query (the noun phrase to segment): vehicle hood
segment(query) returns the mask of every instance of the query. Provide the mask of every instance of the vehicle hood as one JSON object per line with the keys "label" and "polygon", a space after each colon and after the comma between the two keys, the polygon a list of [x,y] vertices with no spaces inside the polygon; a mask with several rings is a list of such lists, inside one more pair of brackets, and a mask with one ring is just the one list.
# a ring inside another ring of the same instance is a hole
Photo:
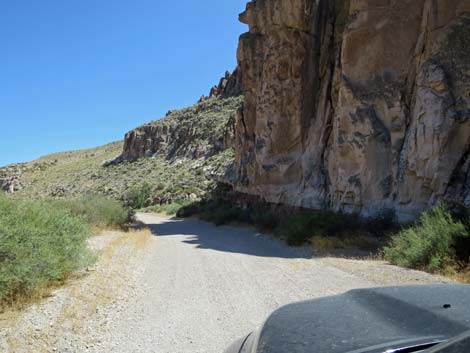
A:
{"label": "vehicle hood", "polygon": [[442,340],[446,340],[470,330],[470,285],[426,285],[424,286],[407,286],[352,290],[342,295],[322,298],[288,305],[273,312],[253,339],[253,347],[248,351],[255,353],[303,353],[307,352],[322,353],[344,353],[383,352],[389,349]]}

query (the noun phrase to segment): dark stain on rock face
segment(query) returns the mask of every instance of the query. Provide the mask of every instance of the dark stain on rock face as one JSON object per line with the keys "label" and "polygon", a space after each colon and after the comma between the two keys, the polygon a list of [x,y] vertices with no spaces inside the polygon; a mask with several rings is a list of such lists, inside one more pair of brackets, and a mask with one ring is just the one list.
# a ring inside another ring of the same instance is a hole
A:
{"label": "dark stain on rock face", "polygon": [[360,188],[362,185],[361,180],[359,175],[355,175],[348,178],[348,180],[349,184],[357,188]]}

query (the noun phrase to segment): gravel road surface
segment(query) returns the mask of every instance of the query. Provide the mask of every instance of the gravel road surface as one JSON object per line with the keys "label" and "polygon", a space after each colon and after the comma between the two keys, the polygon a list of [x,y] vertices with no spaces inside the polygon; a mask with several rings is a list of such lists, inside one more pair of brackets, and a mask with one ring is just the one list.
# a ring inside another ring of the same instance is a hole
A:
{"label": "gravel road surface", "polygon": [[[101,245],[107,255],[98,264],[93,274],[77,280],[70,288],[61,289],[50,298],[33,306],[15,317],[0,316],[0,347],[15,352],[119,352],[198,353],[221,353],[234,340],[248,333],[262,323],[266,316],[275,309],[290,302],[341,293],[354,288],[386,285],[446,282],[443,278],[391,266],[379,261],[365,261],[328,258],[312,258],[309,248],[291,248],[279,241],[248,228],[222,226],[218,227],[193,219],[181,220],[146,214],[138,214],[139,219],[150,226],[151,231],[136,238],[131,235],[106,234],[93,240]],[[69,319],[71,305],[75,320]],[[94,300],[96,305],[82,305]]]}

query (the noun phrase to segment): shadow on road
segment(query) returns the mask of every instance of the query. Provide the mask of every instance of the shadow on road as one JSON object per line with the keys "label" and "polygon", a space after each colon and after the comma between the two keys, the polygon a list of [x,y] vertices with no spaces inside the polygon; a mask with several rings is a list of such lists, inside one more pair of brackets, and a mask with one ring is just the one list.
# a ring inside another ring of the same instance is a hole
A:
{"label": "shadow on road", "polygon": [[205,249],[263,257],[293,258],[311,258],[312,254],[311,250],[307,248],[293,248],[288,246],[284,243],[267,235],[260,234],[253,229],[249,228],[225,226],[217,227],[215,225],[194,219],[168,219],[158,218],[158,222],[151,223],[152,218],[148,218],[146,223],[150,228],[155,236],[161,237],[172,236],[178,236],[182,237],[181,242],[194,246],[198,249]]}

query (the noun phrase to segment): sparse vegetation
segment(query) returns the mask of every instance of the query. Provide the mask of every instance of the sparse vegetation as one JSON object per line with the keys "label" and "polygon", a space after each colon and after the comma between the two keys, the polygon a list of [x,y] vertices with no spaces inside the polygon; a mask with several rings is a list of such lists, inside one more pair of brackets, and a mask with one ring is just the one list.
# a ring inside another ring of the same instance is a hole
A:
{"label": "sparse vegetation", "polygon": [[430,272],[445,271],[451,268],[459,267],[459,261],[466,261],[468,264],[468,259],[459,259],[457,255],[459,246],[457,245],[469,237],[469,232],[461,221],[455,220],[448,209],[442,206],[440,206],[429,212],[423,213],[419,223],[402,230],[393,237],[389,246],[384,249],[385,258],[392,263],[405,267],[425,270]]}
{"label": "sparse vegetation", "polygon": [[156,205],[152,206],[142,209],[142,211],[147,212],[162,214],[171,215],[177,215],[180,211],[182,209],[187,206],[191,204],[191,200],[179,199],[181,200],[176,200],[173,202],[169,204]]}
{"label": "sparse vegetation", "polygon": [[278,234],[286,240],[289,245],[298,246],[304,244],[314,237],[331,237],[340,235],[344,233],[352,234],[357,232],[361,229],[362,224],[356,216],[323,211],[309,212],[295,214],[284,220],[277,231]]}
{"label": "sparse vegetation", "polygon": [[233,222],[248,223],[256,226],[261,229],[270,230],[274,229],[276,227],[277,223],[276,217],[268,207],[248,207],[244,208],[233,205],[229,202],[218,199],[206,199],[199,202],[189,204],[183,207],[177,212],[177,216],[182,217],[187,217],[195,215],[202,219],[213,223],[218,226],[228,224]]}
{"label": "sparse vegetation", "polygon": [[195,156],[203,156],[208,157],[212,155],[217,155],[225,149],[222,142],[226,136],[230,133],[231,127],[234,124],[236,113],[242,103],[243,95],[226,97],[212,98],[183,109],[169,111],[164,119],[157,120],[144,125],[147,127],[158,127],[162,131],[172,131],[171,139],[165,144],[159,146],[159,154],[164,155],[166,159],[173,160],[177,158],[184,158],[195,159]]}
{"label": "sparse vegetation", "polygon": [[380,242],[376,239],[372,237],[361,234],[354,234],[356,235],[344,236],[315,236],[311,238],[310,243],[314,249],[320,251],[328,253],[333,252],[340,250],[347,250],[358,249],[364,251],[375,252],[379,247]]}
{"label": "sparse vegetation", "polygon": [[254,225],[259,229],[271,231],[292,246],[310,244],[316,251],[335,252],[339,250],[359,250],[377,254],[387,239],[392,233],[390,244],[383,249],[385,259],[399,266],[446,274],[459,281],[470,282],[470,209],[464,206],[452,206],[452,211],[442,206],[423,214],[419,222],[398,230],[394,214],[384,213],[382,217],[373,220],[363,219],[357,216],[326,211],[317,211],[297,210],[282,214],[274,212],[272,207],[263,204],[244,207],[239,207],[226,200],[228,191],[220,187],[212,193],[211,198],[186,205],[179,210],[177,215],[181,217],[197,215],[202,219],[220,225],[236,222],[240,222]]}
{"label": "sparse vegetation", "polygon": [[17,200],[0,195],[0,304],[10,303],[20,297],[31,295],[34,291],[52,281],[62,281],[71,273],[89,264],[94,258],[87,248],[86,241],[90,234],[90,227],[84,218],[73,215],[71,211],[56,204],[44,201]]}
{"label": "sparse vegetation", "polygon": [[[372,241],[373,235],[367,229],[367,224],[354,215],[339,214],[331,212],[295,211],[286,214],[276,213],[272,207],[266,204],[251,205],[243,208],[235,205],[216,196],[212,195],[213,199],[205,200],[182,207],[176,215],[183,217],[196,215],[200,218],[218,225],[222,225],[235,222],[251,224],[261,230],[270,231],[286,241],[289,245],[298,246],[310,243],[316,250],[331,251],[339,249],[356,248],[367,251],[377,251],[379,241]],[[218,190],[219,194],[227,191]]]}
{"label": "sparse vegetation", "polygon": [[[164,203],[170,203],[174,200],[188,198],[192,194],[201,197],[214,184],[206,177],[216,170],[217,166],[214,162],[219,157],[214,156],[207,160],[179,160],[173,163],[160,156],[149,158],[143,158],[133,162],[126,161],[106,167],[101,166],[105,161],[117,156],[122,152],[122,143],[116,143],[94,149],[83,151],[66,152],[44,157],[39,160],[45,167],[41,169],[33,167],[37,162],[33,162],[16,167],[22,169],[20,181],[24,188],[17,191],[14,195],[31,199],[56,198],[73,198],[89,194],[102,195],[112,199],[126,201],[132,190],[146,184],[151,186],[151,199]],[[44,165],[43,161],[52,161]]]}
{"label": "sparse vegetation", "polygon": [[135,185],[130,188],[125,197],[125,201],[127,205],[135,209],[141,209],[148,206],[152,203],[151,197],[153,192],[152,187],[149,183],[145,182],[140,185]]}
{"label": "sparse vegetation", "polygon": [[131,212],[123,206],[121,202],[98,195],[85,195],[83,196],[70,199],[52,200],[50,201],[62,208],[68,210],[74,215],[83,218],[86,222],[92,226],[100,228],[107,228],[111,227],[116,228],[124,228],[130,221]]}

